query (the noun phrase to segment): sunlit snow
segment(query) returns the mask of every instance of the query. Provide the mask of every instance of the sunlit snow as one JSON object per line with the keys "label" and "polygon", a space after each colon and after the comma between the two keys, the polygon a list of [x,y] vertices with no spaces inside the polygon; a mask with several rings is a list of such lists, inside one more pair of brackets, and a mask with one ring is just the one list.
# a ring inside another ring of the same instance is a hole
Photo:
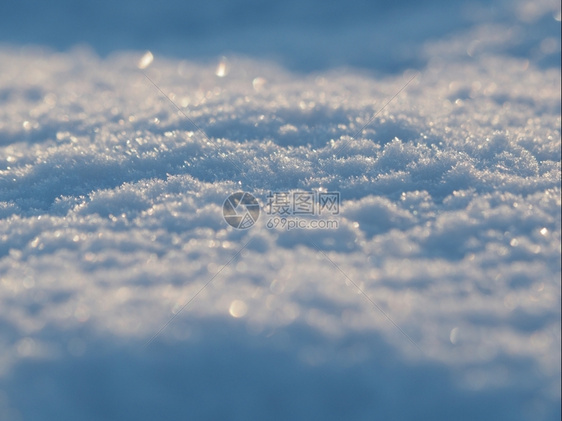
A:
{"label": "sunlit snow", "polygon": [[[318,40],[339,12],[326,9],[322,22],[303,29],[281,22],[275,29],[250,22],[231,33],[228,16],[219,16],[231,49],[206,56],[171,48],[161,53],[149,42],[120,46],[108,54],[106,43],[86,45],[60,50],[56,40],[29,46],[0,32],[6,41],[0,49],[0,420],[120,420],[125,419],[270,420],[556,420],[560,418],[560,311],[561,195],[560,6],[556,2],[498,1],[463,6],[468,18],[452,30],[440,10],[447,2],[430,2],[421,16],[387,7],[400,29],[412,24],[412,35],[398,33],[369,58],[362,59],[368,46],[355,46],[360,33],[374,35],[359,11],[341,25],[341,38],[328,34],[309,58],[302,49]],[[340,192],[341,202],[336,229],[269,229],[265,206],[271,192]],[[263,204],[257,223],[245,230],[234,229],[223,220],[224,200],[234,192],[249,192]],[[264,59],[260,42],[271,42],[275,51]],[[436,15],[434,32],[418,18]],[[212,52],[219,43],[210,30],[206,45]],[[384,29],[389,25],[386,15],[372,19]],[[333,64],[322,55],[334,48]],[[152,27],[155,38],[169,39]]]}

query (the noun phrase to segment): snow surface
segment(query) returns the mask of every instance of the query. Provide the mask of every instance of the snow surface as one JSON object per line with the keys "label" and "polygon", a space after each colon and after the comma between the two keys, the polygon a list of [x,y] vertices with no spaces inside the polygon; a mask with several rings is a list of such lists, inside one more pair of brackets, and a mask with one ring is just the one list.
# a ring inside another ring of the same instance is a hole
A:
{"label": "snow surface", "polygon": [[[154,24],[144,40],[110,42],[119,30],[98,39],[85,13],[57,31],[36,15],[20,25],[4,14],[0,64],[0,420],[150,420],[154,419],[235,420],[560,420],[561,189],[560,4],[547,1],[456,3],[433,1],[410,10],[377,3],[341,17],[339,4],[313,21],[286,20],[253,22],[225,27],[218,24],[233,19],[228,7],[199,6],[190,19],[211,19],[217,34],[196,33],[207,55],[178,47],[186,33]],[[342,205],[338,230],[269,230],[262,215],[255,226],[245,231],[231,229],[222,218],[222,203],[231,192],[249,191],[264,204],[268,191],[320,190],[341,191]],[[123,1],[121,13],[137,11],[123,30],[134,40],[142,33],[149,14]],[[155,61],[142,72],[137,66],[145,45],[154,51]],[[80,33],[88,46],[67,49],[68,33]],[[103,1],[98,12],[112,23],[122,17]],[[357,41],[393,31],[382,43],[357,46]],[[294,15],[298,3],[290,2],[278,17]],[[68,4],[59,0],[50,11],[56,18]],[[154,16],[157,23],[174,14],[171,10]],[[24,10],[13,5],[12,17],[24,16]],[[216,41],[232,33],[225,47]],[[159,56],[157,41],[168,45]],[[337,20],[339,33],[329,32]],[[305,2],[314,11],[320,3]]]}

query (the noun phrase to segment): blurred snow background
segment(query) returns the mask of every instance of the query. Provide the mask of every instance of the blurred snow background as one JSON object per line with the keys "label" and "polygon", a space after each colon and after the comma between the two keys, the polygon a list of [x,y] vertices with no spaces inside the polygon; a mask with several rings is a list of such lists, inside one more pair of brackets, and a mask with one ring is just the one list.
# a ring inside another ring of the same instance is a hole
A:
{"label": "blurred snow background", "polygon": [[[554,420],[560,419],[560,5],[556,1],[404,2],[235,1],[188,2],[106,1],[77,3],[63,0],[46,3],[25,1],[5,3],[0,19],[0,420],[232,419],[327,420],[417,419]],[[280,232],[266,229],[263,218],[248,231],[233,231],[222,219],[221,206],[228,194],[245,189],[264,201],[268,190],[309,190],[321,188],[341,191],[343,203],[338,230]],[[140,72],[136,63],[147,48],[156,56],[146,73],[205,134],[200,133]],[[412,82],[363,131],[353,137],[414,75]]]}

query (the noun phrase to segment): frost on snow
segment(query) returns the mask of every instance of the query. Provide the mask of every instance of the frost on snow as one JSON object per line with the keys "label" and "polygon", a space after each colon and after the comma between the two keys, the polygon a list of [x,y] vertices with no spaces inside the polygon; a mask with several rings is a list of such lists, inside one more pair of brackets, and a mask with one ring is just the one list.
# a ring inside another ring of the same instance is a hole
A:
{"label": "frost on snow", "polygon": [[[192,419],[408,419],[553,420],[560,415],[560,69],[499,50],[506,40],[489,37],[462,59],[455,51],[466,51],[466,35],[424,46],[429,59],[411,84],[358,133],[377,111],[408,81],[412,72],[377,77],[351,70],[298,75],[273,64],[233,56],[209,63],[122,52],[103,59],[82,49],[63,53],[0,47],[0,419],[167,419],[188,413]],[[222,218],[222,203],[230,193],[245,190],[263,200],[269,191],[319,190],[340,191],[342,204],[338,230],[280,231],[266,229],[263,219],[246,231],[231,229]]]}

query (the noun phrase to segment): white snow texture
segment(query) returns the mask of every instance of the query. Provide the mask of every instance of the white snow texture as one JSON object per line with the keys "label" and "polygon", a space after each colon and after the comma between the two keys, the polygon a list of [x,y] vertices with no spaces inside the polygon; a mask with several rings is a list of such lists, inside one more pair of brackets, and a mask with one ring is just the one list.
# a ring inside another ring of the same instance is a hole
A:
{"label": "white snow texture", "polygon": [[[97,52],[96,45],[57,50],[57,46],[27,46],[10,39],[0,46],[0,415],[2,420],[384,420],[556,420],[560,418],[561,191],[560,6],[557,2],[494,1],[462,9],[475,19],[415,24],[415,12],[399,11],[398,30],[412,26],[416,40],[395,34],[371,61],[357,58],[368,53],[366,46],[334,53],[333,62],[307,59],[292,38],[321,39],[324,29],[296,29],[285,23],[271,30],[252,23],[233,32],[231,54],[186,57],[176,51],[145,58],[139,70],[143,47]],[[265,206],[255,226],[244,231],[229,227],[222,217],[222,203],[232,192],[247,191],[264,205],[269,191],[340,191],[341,205],[338,229],[276,230],[266,228]],[[278,46],[278,62],[235,46],[248,45],[261,31]],[[366,22],[349,23],[341,30],[344,47],[370,32]],[[373,64],[412,41],[415,50],[378,66]],[[437,14],[446,2],[432,1],[421,18]],[[317,48],[329,55],[332,34]],[[387,31],[393,28],[384,17],[372,19]],[[326,10],[326,26],[339,15]]]}

